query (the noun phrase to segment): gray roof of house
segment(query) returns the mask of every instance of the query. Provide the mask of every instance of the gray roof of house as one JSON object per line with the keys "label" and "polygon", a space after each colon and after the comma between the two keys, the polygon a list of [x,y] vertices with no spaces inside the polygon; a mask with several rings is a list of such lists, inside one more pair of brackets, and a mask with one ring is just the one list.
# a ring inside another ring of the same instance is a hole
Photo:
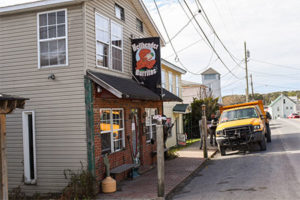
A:
{"label": "gray roof of house", "polygon": [[201,73],[202,75],[211,74],[221,74],[212,68],[210,68]]}
{"label": "gray roof of house", "polygon": [[[157,94],[149,89],[138,83],[134,80],[133,79],[123,78],[105,74],[98,72],[90,70],[87,70],[87,74],[89,78],[90,78],[99,85],[113,94],[119,98],[124,98],[137,99],[146,100],[159,101],[161,100],[160,95]],[[182,101],[180,98],[175,95],[164,89],[163,88],[163,93],[164,95],[162,99],[164,101]]]}

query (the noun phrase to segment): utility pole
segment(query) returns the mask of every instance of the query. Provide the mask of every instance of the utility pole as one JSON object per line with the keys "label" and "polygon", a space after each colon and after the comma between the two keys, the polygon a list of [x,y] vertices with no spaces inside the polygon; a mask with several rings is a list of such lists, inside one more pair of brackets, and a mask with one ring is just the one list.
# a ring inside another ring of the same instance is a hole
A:
{"label": "utility pole", "polygon": [[247,51],[246,44],[246,42],[244,42],[245,59],[245,63],[246,77],[246,102],[249,102],[249,93],[248,78],[248,73],[247,60],[249,56],[249,51]]}
{"label": "utility pole", "polygon": [[204,134],[203,143],[203,154],[204,158],[207,158],[208,157],[207,148],[207,128],[206,113],[206,106],[204,103],[202,106],[202,134]]}
{"label": "utility pole", "polygon": [[256,100],[254,98],[254,92],[253,85],[252,74],[250,74],[251,83],[252,95],[252,100]]}
{"label": "utility pole", "polygon": [[164,165],[164,145],[163,132],[162,117],[157,117],[156,119],[157,121],[156,130],[157,152],[157,175],[158,179],[157,192],[159,199],[163,199],[164,198],[165,190],[165,183],[164,178],[165,180],[164,174],[165,176]]}

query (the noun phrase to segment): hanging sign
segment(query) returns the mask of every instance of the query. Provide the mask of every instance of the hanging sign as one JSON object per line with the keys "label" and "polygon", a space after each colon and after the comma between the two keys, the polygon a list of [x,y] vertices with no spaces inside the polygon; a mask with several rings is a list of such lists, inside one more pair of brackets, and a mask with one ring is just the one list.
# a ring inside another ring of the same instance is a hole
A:
{"label": "hanging sign", "polygon": [[148,38],[132,39],[132,65],[133,75],[137,78],[139,82],[143,83],[144,86],[150,89],[156,93],[160,95],[161,93],[161,88],[159,87],[161,84],[161,67],[160,44],[160,37],[151,37],[153,38]]}

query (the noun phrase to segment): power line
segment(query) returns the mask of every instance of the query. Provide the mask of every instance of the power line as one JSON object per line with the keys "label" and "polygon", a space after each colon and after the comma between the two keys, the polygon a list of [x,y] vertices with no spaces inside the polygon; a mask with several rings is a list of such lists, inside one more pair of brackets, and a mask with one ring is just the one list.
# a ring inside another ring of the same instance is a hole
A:
{"label": "power line", "polygon": [[252,61],[266,64],[275,66],[280,67],[287,68],[295,70],[300,70],[300,67],[296,67],[284,65],[276,64],[265,61],[255,59],[251,59]]}
{"label": "power line", "polygon": [[[169,41],[172,48],[174,52],[176,57],[175,56],[175,61],[179,62],[182,67],[188,72],[192,74],[199,75],[199,74],[192,72],[185,67],[179,59],[179,57],[172,42],[172,40],[171,40],[165,25],[160,12],[156,2],[156,0],[153,0],[154,3],[157,10],[158,14],[160,18],[161,23],[162,23],[164,29]],[[194,18],[194,15],[193,16]]]}
{"label": "power line", "polygon": [[[197,18],[193,17],[196,23],[205,37],[207,41],[209,44],[209,45],[213,50],[217,57],[218,57],[220,61],[231,74],[238,79],[238,78],[229,68],[220,57],[216,50],[215,49],[212,45],[210,41],[202,28],[199,23],[196,19]],[[189,6],[186,1],[187,0],[183,0],[186,6],[191,14],[192,16],[193,14]]]}
{"label": "power line", "polygon": [[217,33],[214,28],[207,15],[205,11],[203,6],[202,5],[199,0],[196,0],[196,3],[197,1],[199,5],[204,14],[204,16],[201,11],[202,16],[210,27],[223,47],[235,63],[238,64],[236,60],[237,59],[228,49],[222,41]]}

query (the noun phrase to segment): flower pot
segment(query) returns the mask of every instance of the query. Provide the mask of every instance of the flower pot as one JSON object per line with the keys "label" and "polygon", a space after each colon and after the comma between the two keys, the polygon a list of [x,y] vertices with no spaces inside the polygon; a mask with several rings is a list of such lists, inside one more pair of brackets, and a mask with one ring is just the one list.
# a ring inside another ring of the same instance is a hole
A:
{"label": "flower pot", "polygon": [[111,177],[109,176],[107,177],[103,180],[101,184],[102,184],[102,192],[105,193],[111,193],[116,192],[116,180],[115,180]]}

